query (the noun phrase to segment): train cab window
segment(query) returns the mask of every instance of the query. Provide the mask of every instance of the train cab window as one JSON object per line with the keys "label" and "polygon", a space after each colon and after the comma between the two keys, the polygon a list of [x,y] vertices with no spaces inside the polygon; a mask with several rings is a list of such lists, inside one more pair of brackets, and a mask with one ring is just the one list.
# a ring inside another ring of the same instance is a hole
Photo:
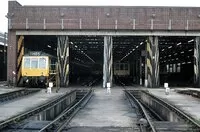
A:
{"label": "train cab window", "polygon": [[46,58],[40,58],[39,61],[39,68],[44,69],[46,68]]}
{"label": "train cab window", "polygon": [[31,68],[36,69],[34,68],[38,68],[38,58],[32,58],[31,61]]}
{"label": "train cab window", "polygon": [[30,58],[24,58],[24,68],[30,68]]}

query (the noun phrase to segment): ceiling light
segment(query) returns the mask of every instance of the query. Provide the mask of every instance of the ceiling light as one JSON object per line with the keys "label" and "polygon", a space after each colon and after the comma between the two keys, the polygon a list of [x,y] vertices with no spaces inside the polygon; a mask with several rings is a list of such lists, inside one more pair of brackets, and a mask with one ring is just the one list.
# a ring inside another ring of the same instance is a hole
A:
{"label": "ceiling light", "polygon": [[177,46],[181,44],[181,43],[180,41],[177,45]]}
{"label": "ceiling light", "polygon": [[167,47],[170,48],[172,48],[172,46]]}
{"label": "ceiling light", "polygon": [[195,40],[193,39],[191,40],[189,40],[188,43],[193,42]]}

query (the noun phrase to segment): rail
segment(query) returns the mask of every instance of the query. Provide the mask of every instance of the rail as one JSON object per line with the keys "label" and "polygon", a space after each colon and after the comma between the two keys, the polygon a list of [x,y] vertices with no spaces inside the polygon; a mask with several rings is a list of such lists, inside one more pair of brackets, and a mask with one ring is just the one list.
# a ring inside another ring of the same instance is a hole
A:
{"label": "rail", "polygon": [[44,132],[48,131],[53,128],[55,132],[56,131],[57,132],[57,131],[61,131],[69,122],[73,117],[81,108],[82,107],[81,105],[86,98],[88,97],[87,101],[91,98],[92,94],[92,91],[94,90],[90,89],[88,93],[87,91],[87,93],[83,98],[70,108],[57,117],[57,118],[41,129],[39,132]]}
{"label": "rail", "polygon": [[146,119],[148,124],[149,124],[150,127],[152,132],[156,132],[156,130],[154,126],[153,125],[152,120],[151,122],[150,118],[145,109],[142,105],[131,93],[126,90],[124,90],[126,94],[130,97],[131,97],[131,99],[135,101],[141,110]]}
{"label": "rail", "polygon": [[164,106],[170,109],[170,110],[174,112],[184,120],[196,128],[200,129],[198,128],[200,128],[200,124],[198,123],[197,122],[197,121],[182,111],[174,106],[163,100],[145,91],[141,91],[144,92],[146,94],[150,96],[161,103],[161,104],[166,105]]}
{"label": "rail", "polygon": [[38,107],[26,112],[10,118],[1,122],[0,125],[0,129],[2,129],[9,125],[14,124],[29,117],[38,113],[44,110],[58,102],[71,94],[72,94],[78,90],[74,90],[70,92],[58,97],[55,99],[49,102],[39,106]]}
{"label": "rail", "polygon": [[14,91],[1,94],[0,95],[0,103],[7,101],[12,100],[16,98],[24,96],[35,93],[41,91],[39,90],[31,90],[22,89]]}
{"label": "rail", "polygon": [[189,90],[178,90],[177,93],[183,94],[190,95],[197,98],[200,98],[200,91],[196,90],[191,90],[187,89]]}

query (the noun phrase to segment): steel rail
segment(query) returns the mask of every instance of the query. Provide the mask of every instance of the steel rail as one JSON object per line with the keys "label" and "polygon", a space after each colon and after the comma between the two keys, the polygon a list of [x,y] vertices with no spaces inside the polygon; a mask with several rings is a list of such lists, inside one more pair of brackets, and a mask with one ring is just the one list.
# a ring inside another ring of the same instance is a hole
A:
{"label": "steel rail", "polygon": [[0,94],[0,103],[10,100],[20,97],[33,93],[40,91],[41,90],[31,90],[21,89],[19,90],[13,91],[5,93]]}
{"label": "steel rail", "polygon": [[61,100],[65,98],[71,94],[72,94],[77,91],[75,90],[71,91],[70,92],[58,97],[55,99],[51,101],[46,103],[39,106],[38,107],[26,112],[10,118],[1,122],[0,125],[0,130],[9,125],[14,124],[29,117],[34,115],[50,107],[56,103],[57,103]]}
{"label": "steel rail", "polygon": [[200,128],[200,124],[198,123],[197,122],[197,121],[185,113],[181,110],[177,108],[169,103],[165,101],[164,100],[157,97],[148,92],[144,91],[141,91],[150,96],[161,103],[161,104],[166,105],[164,106],[170,109],[170,110],[174,112],[187,122],[188,120],[189,122],[189,123],[197,128]]}
{"label": "steel rail", "polygon": [[131,97],[132,100],[134,100],[142,111],[142,112],[146,119],[148,124],[149,124],[150,128],[151,128],[152,132],[157,132],[154,126],[153,125],[152,120],[151,122],[150,118],[142,104],[129,92],[130,91],[124,90],[126,94],[130,97]]}
{"label": "steel rail", "polygon": [[[66,125],[68,125],[71,120],[82,107],[85,106],[92,96],[92,90],[90,91],[78,102],[80,104],[80,108],[78,105],[76,110],[75,108],[74,111],[67,120],[65,120],[63,124],[56,130],[56,132],[60,132]],[[86,101],[85,102],[85,103],[82,102]]]}
{"label": "steel rail", "polygon": [[195,90],[191,90],[190,89],[186,90],[178,90],[177,93],[183,94],[190,95],[196,98],[200,98],[200,91]]}
{"label": "steel rail", "polygon": [[[40,130],[39,132],[43,132],[48,131],[53,128],[55,132],[56,131],[61,131],[69,122],[72,118],[82,107],[81,105],[84,100],[90,95],[90,98],[93,90],[91,88],[88,93],[87,91],[87,94],[80,100],[74,105],[69,109],[62,114],[57,117],[57,118],[41,129]],[[70,116],[71,112],[72,114],[72,116]],[[74,112],[73,114],[72,112],[73,112]]]}

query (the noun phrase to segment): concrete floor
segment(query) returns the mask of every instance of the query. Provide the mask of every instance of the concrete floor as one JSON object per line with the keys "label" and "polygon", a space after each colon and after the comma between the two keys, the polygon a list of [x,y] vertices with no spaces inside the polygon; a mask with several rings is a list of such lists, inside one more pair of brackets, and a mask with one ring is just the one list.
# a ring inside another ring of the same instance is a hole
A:
{"label": "concrete floor", "polygon": [[136,125],[137,121],[137,116],[134,111],[130,104],[126,98],[123,92],[123,89],[119,87],[112,88],[111,90],[111,94],[107,94],[106,89],[100,88],[95,88],[94,95],[85,107],[79,111],[77,115],[73,118],[69,125],[71,129],[68,131],[72,131],[75,132],[79,130],[84,131],[97,131],[101,132],[108,131],[125,131],[129,132],[130,131],[136,130],[138,129]]}
{"label": "concrete floor", "polygon": [[[148,89],[150,92],[151,93],[158,97],[163,99],[166,100],[172,104],[176,106],[185,112],[198,120],[200,120],[200,99],[192,97],[192,96],[176,93],[176,89],[172,89],[171,88],[170,93],[169,95],[165,95],[165,90],[164,88],[162,89]],[[196,90],[197,89],[192,88],[194,90]],[[187,89],[185,88],[180,88],[183,89]],[[198,90],[199,90],[198,88],[197,91]]]}

